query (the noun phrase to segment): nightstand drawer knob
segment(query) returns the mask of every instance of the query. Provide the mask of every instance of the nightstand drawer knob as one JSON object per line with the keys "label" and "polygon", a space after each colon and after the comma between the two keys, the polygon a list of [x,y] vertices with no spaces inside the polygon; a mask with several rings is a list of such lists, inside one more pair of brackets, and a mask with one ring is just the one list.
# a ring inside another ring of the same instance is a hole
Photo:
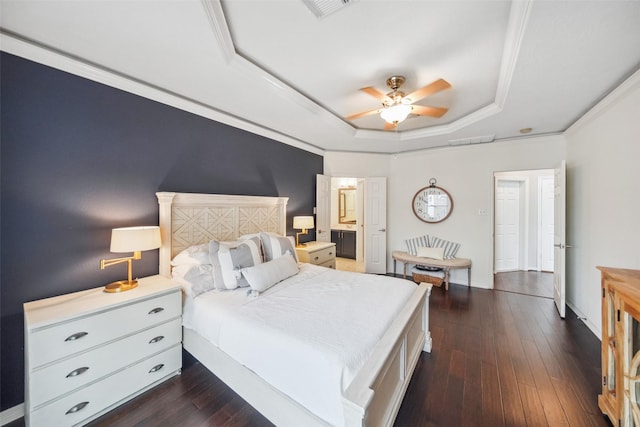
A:
{"label": "nightstand drawer knob", "polygon": [[164,364],[159,364],[155,366],[149,371],[149,373],[153,373],[158,371],[162,369],[164,366]]}
{"label": "nightstand drawer knob", "polygon": [[82,402],[74,406],[67,411],[66,414],[73,414],[85,408],[89,403],[88,401],[84,401],[86,402]]}
{"label": "nightstand drawer knob", "polygon": [[82,368],[78,368],[72,371],[67,375],[66,374],[66,378],[69,378],[77,376],[82,374],[89,370],[89,367],[80,367]]}
{"label": "nightstand drawer knob", "polygon": [[317,261],[319,258],[318,256],[315,256],[314,259],[315,260]]}
{"label": "nightstand drawer knob", "polygon": [[149,345],[150,344],[156,343],[164,339],[164,336],[158,336],[154,338],[149,341]]}
{"label": "nightstand drawer knob", "polygon": [[89,332],[80,332],[73,334],[66,338],[65,341],[65,342],[78,340],[79,339],[89,334],[87,333]]}
{"label": "nightstand drawer knob", "polygon": [[153,315],[151,314],[156,314],[161,312],[165,310],[164,309],[163,307],[158,307],[153,309],[147,314]]}

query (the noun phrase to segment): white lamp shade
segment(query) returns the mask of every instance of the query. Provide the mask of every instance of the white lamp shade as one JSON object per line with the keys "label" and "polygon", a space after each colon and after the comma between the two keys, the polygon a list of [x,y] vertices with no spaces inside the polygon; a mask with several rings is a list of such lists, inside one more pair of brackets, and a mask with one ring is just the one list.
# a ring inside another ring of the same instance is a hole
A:
{"label": "white lamp shade", "polygon": [[157,226],[142,226],[138,227],[131,227],[117,228],[112,230],[110,251],[115,253],[126,252],[135,252],[156,249],[161,246],[160,228]]}
{"label": "white lamp shade", "polygon": [[293,228],[296,229],[309,229],[314,228],[314,220],[313,216],[294,216],[293,221]]}
{"label": "white lamp shade", "polygon": [[391,123],[399,123],[405,120],[412,110],[412,108],[410,105],[402,104],[395,104],[386,108],[381,111],[380,115],[386,122]]}

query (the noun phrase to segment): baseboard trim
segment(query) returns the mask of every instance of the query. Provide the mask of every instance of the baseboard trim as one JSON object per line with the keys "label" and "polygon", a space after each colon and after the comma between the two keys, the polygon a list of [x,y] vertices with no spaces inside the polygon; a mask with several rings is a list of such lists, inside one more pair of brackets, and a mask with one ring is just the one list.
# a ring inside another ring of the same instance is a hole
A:
{"label": "baseboard trim", "polygon": [[0,426],[3,426],[20,418],[24,417],[24,403],[20,404],[0,412]]}

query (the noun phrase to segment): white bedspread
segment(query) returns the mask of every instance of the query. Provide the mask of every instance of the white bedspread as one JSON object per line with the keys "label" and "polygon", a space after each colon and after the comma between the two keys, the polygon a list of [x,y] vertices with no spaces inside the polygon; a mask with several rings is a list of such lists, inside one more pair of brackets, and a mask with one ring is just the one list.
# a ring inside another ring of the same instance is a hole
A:
{"label": "white bedspread", "polygon": [[380,276],[338,271],[301,263],[300,273],[282,282],[256,298],[246,297],[246,289],[222,292],[209,292],[194,299],[185,315],[185,326],[195,329],[198,333],[220,347],[223,351],[321,418],[333,425],[340,426],[344,424],[341,399],[343,393],[390,324],[415,289],[415,284],[406,280]]}

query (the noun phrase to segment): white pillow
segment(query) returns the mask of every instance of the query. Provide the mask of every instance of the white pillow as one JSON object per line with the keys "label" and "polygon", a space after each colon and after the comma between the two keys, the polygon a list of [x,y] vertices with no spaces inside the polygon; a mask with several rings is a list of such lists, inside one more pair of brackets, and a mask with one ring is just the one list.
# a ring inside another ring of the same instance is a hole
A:
{"label": "white pillow", "polygon": [[260,232],[260,237],[264,254],[265,261],[270,261],[284,255],[289,251],[296,262],[298,261],[295,249],[295,245],[289,237],[267,232]]}
{"label": "white pillow", "polygon": [[444,248],[418,247],[416,255],[419,257],[429,258],[433,259],[442,260],[444,259]]}
{"label": "white pillow", "polygon": [[192,246],[185,249],[179,253],[172,259],[171,264],[172,266],[189,265],[210,264],[209,253],[209,244],[207,243],[198,245]]}
{"label": "white pillow", "polygon": [[263,292],[281,281],[298,273],[298,266],[292,255],[289,253],[272,260],[255,266],[242,269],[242,273],[252,290],[259,292]]}
{"label": "white pillow", "polygon": [[191,265],[184,264],[172,267],[172,278],[181,284],[183,290],[186,295],[193,298],[205,292],[215,289],[213,274],[213,267],[211,264]]}
{"label": "white pillow", "polygon": [[234,289],[238,287],[245,287],[249,285],[242,275],[240,269],[253,266],[263,263],[260,253],[260,241],[257,237],[245,240],[241,242],[220,242],[212,240],[209,245],[210,258],[213,268],[214,286],[219,289]]}

